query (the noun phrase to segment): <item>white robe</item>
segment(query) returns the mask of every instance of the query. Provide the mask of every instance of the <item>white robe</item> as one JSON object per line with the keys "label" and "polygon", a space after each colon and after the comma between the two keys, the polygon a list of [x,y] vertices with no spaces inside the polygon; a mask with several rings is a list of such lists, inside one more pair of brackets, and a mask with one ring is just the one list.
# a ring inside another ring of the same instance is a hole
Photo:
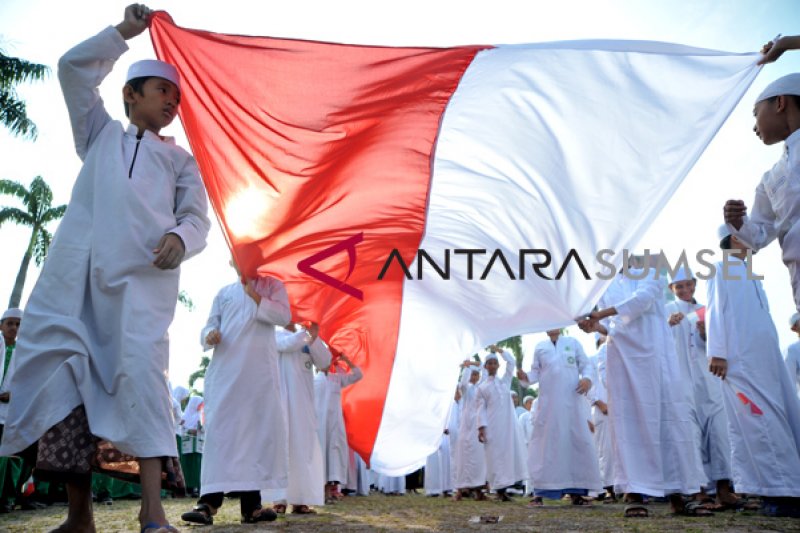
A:
{"label": "white robe", "polygon": [[[608,420],[613,449],[615,490],[620,493],[640,493],[658,496],[674,493],[695,494],[705,484],[699,452],[695,446],[692,409],[688,389],[681,381],[673,343],[666,321],[664,306],[665,278],[653,279],[652,275],[640,281],[617,275],[601,299],[601,308],[615,307],[619,315],[611,317],[607,351]],[[640,271],[632,270],[632,275],[639,275]]]}
{"label": "white robe", "polygon": [[685,317],[679,323],[671,327],[682,378],[692,389],[697,430],[696,438],[700,450],[705,475],[709,482],[708,493],[716,493],[716,481],[731,479],[730,455],[730,441],[728,435],[728,422],[722,397],[721,381],[708,371],[708,360],[706,354],[706,344],[697,330],[697,316],[691,312],[701,309],[702,305],[676,300],[666,304],[667,316],[680,311]]}
{"label": "white robe", "polygon": [[315,407],[317,411],[318,421],[317,429],[322,448],[326,471],[326,481],[343,483],[347,481],[348,462],[348,446],[341,402],[341,389],[359,381],[364,376],[358,367],[353,367],[350,372],[344,373],[340,370],[338,372],[318,373],[314,381],[315,399]]}
{"label": "white robe", "polygon": [[525,451],[516,421],[517,419],[510,393],[510,388],[516,366],[516,362],[511,354],[504,350],[500,353],[505,363],[502,375],[488,376],[478,385],[477,400],[479,423],[478,427],[485,427],[486,439],[485,446],[487,480],[491,490],[504,489],[528,477]]}
{"label": "white robe", "polygon": [[598,459],[598,464],[603,487],[613,486],[613,460],[610,433],[608,426],[607,415],[602,413],[595,403],[601,401],[608,405],[607,387],[607,360],[606,345],[602,344],[598,352],[590,360],[594,367],[597,379],[593,381],[592,388],[589,393],[589,400],[592,405],[592,420],[595,430],[593,436]]}
{"label": "white robe", "polygon": [[751,245],[755,251],[762,249],[777,238],[782,250],[782,258],[789,271],[796,306],[800,311],[800,222],[800,165],[800,130],[795,130],[785,141],[783,154],[777,163],[764,174],[756,190],[749,216],[738,231],[732,226],[728,226],[732,233]]}
{"label": "white robe", "polygon": [[[7,369],[5,369],[4,361],[6,349],[5,341],[2,335],[0,333],[0,393],[9,392],[10,390],[9,385],[12,380],[12,376],[14,372],[16,356],[15,357],[16,346],[14,349]],[[0,402],[0,425],[5,424],[9,406],[9,402],[3,403]]]}
{"label": "white robe", "polygon": [[289,503],[297,505],[323,505],[325,479],[322,452],[317,435],[317,420],[314,402],[313,367],[324,369],[330,365],[331,357],[330,351],[318,337],[309,345],[306,331],[299,328],[297,332],[280,329],[275,331],[277,347],[280,354],[279,361],[284,408],[288,419],[288,487],[285,499]]}
{"label": "white robe", "polygon": [[451,470],[451,443],[450,428],[452,425],[453,412],[457,410],[457,404],[453,400],[448,417],[448,422],[447,433],[443,433],[439,447],[427,458],[424,471],[424,482],[423,487],[425,491],[426,495],[439,495],[453,490]]}
{"label": "white robe", "polygon": [[473,367],[468,367],[463,371],[459,385],[461,392],[461,405],[454,466],[454,482],[455,488],[462,489],[483,486],[486,482],[486,463],[484,445],[478,439],[478,417],[477,388],[479,383],[473,384],[469,382]]}
{"label": "white robe", "polygon": [[221,334],[221,342],[215,346],[213,356],[206,372],[204,387],[205,437],[204,458],[201,469],[201,494],[286,488],[288,484],[287,423],[282,404],[282,393],[274,326],[287,324],[291,318],[287,294],[283,283],[272,278],[259,278],[257,289],[262,298],[258,305],[246,293],[242,284],[237,282],[222,288],[215,298],[206,326],[201,333],[201,342],[206,350],[205,338],[211,330],[218,330]]}
{"label": "white robe", "polygon": [[708,282],[707,337],[707,356],[727,359],[727,374],[722,386],[725,406],[728,415],[732,457],[733,483],[737,492],[776,497],[800,497],[800,402],[786,371],[780,352],[777,331],[770,315],[767,300],[759,280],[748,280],[744,262],[731,258],[732,265],[728,268],[728,276],[740,276],[740,281],[724,280],[722,268],[718,265],[716,275]]}
{"label": "white robe", "polygon": [[796,386],[798,397],[800,397],[800,341],[798,341],[789,346],[786,351],[785,362],[790,379]]}
{"label": "white robe", "polygon": [[28,301],[16,348],[17,365],[10,387],[12,395],[0,455],[22,451],[78,406],[84,405],[92,434],[113,443],[120,451],[138,457],[177,456],[167,373],[169,365],[168,327],[173,319],[177,299],[180,270],[161,270],[153,265],[153,250],[167,232],[181,236],[188,258],[202,250],[210,227],[205,193],[194,159],[185,150],[147,130],[139,142],[135,125],[126,129],[107,114],[97,88],[127,46],[116,28],[110,27],[67,52],[59,62],[59,77],[70,117],[76,149],[83,162],[68,207],[51,244],[45,264]]}
{"label": "white robe", "polygon": [[595,382],[594,370],[576,338],[559,336],[555,344],[549,339],[536,344],[531,370],[527,374],[528,382],[532,384],[539,383],[539,406],[533,421],[534,428],[531,442],[528,448],[528,463],[530,479],[536,490],[560,490],[571,488],[600,491],[602,487],[595,446],[587,422],[588,409],[585,398],[575,391],[582,376]]}
{"label": "white robe", "polygon": [[356,495],[363,496],[368,496],[370,492],[370,485],[371,483],[369,473],[366,464],[356,452],[350,447],[348,453],[349,462],[346,488],[355,492]]}

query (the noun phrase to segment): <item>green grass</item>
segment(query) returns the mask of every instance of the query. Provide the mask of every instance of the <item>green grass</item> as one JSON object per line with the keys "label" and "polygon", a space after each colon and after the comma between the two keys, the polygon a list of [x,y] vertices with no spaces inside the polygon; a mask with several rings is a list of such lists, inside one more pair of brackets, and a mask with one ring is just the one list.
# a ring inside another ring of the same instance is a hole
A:
{"label": "green grass", "polygon": [[[564,502],[554,502],[542,508],[526,508],[527,498],[516,498],[510,503],[459,501],[410,494],[402,497],[390,497],[374,494],[368,497],[349,497],[337,504],[318,508],[319,514],[312,516],[284,516],[274,522],[256,526],[240,524],[238,500],[227,500],[216,517],[214,527],[189,526],[181,523],[180,514],[191,508],[193,501],[189,499],[172,499],[164,501],[169,520],[182,531],[198,533],[214,532],[293,531],[325,532],[368,531],[459,531],[546,531],[590,533],[615,532],[666,532],[683,531],[692,532],[729,531],[733,532],[800,531],[800,519],[768,518],[750,512],[738,513],[730,512],[720,513],[710,518],[671,517],[666,504],[649,504],[650,517],[645,519],[624,519],[622,504],[605,505],[598,503],[589,508],[575,508]],[[0,516],[0,531],[32,533],[49,531],[61,523],[67,511],[64,506],[52,506],[42,511],[18,511]],[[138,501],[115,501],[114,506],[95,506],[95,520],[98,532],[138,532],[136,517],[139,505]],[[474,516],[503,516],[497,524],[481,524],[469,522]]]}

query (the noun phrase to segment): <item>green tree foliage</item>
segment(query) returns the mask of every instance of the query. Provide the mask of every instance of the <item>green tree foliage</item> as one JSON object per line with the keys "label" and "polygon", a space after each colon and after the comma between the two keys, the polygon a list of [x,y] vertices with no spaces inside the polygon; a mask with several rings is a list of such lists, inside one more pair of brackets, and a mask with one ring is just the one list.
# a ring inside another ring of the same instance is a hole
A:
{"label": "green tree foliage", "polygon": [[43,80],[50,71],[47,66],[30,62],[23,59],[8,56],[3,49],[0,49],[0,123],[7,127],[13,135],[28,139],[35,140],[38,133],[35,124],[29,119],[25,102],[20,99],[16,91],[16,86],[25,82]]}
{"label": "green tree foliage", "polygon": [[5,222],[10,222],[30,228],[31,236],[20,266],[9,302],[9,307],[19,307],[22,293],[26,279],[28,267],[32,257],[39,267],[46,257],[53,235],[47,230],[47,225],[62,218],[66,210],[67,205],[52,206],[53,193],[49,186],[41,176],[37,176],[32,182],[29,188],[17,182],[10,180],[0,180],[0,193],[17,198],[22,203],[22,208],[10,206],[0,208],[0,228]]}

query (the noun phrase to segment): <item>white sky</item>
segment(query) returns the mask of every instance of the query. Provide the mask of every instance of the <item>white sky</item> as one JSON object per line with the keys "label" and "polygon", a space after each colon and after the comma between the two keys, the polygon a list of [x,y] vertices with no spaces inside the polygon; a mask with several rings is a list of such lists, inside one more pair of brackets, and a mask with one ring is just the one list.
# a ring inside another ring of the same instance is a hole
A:
{"label": "white sky", "polygon": [[[553,2],[534,0],[455,1],[451,0],[390,2],[347,0],[242,1],[166,0],[148,7],[169,11],[178,25],[218,32],[380,45],[446,46],[472,44],[498,44],[597,38],[664,41],[734,52],[754,52],[776,35],[797,33],[800,5],[797,0],[749,1],[688,0]],[[800,71],[800,52],[794,52],[767,66],[640,243],[640,248],[663,249],[673,261],[684,248],[692,257],[699,249],[714,248],[724,200],[737,197],[750,203],[760,176],[778,159],[782,145],[766,147],[752,134],[752,102],[764,85],[784,74]],[[110,0],[59,2],[48,0],[0,0],[0,44],[8,54],[54,67],[60,55],[76,43],[121,20],[127,1]],[[18,140],[0,128],[0,179],[11,179],[27,184],[39,174],[53,187],[55,204],[67,203],[80,163],[74,151],[66,111],[54,72],[46,82],[23,86],[18,89],[41,133],[37,142]],[[218,288],[234,280],[222,234],[215,222],[207,251],[183,265],[182,284],[198,308],[191,313],[179,306],[171,331],[171,376],[174,384],[184,384],[200,360],[199,334]],[[755,270],[766,277],[764,282],[783,347],[794,340],[786,322],[794,310],[788,276],[776,243],[755,258]],[[29,236],[27,232],[8,224],[0,229],[0,306],[5,307]],[[128,65],[135,60],[155,56],[147,33],[129,42],[132,50],[124,55],[100,89],[111,115],[124,121],[120,91]],[[189,149],[178,120],[162,133],[176,136],[179,144]],[[32,263],[23,297],[23,305],[39,273]],[[581,340],[589,353],[594,353],[592,339],[572,327],[570,332]],[[529,358],[533,344],[544,336],[530,334],[523,343]],[[705,286],[701,281],[697,294],[699,301],[705,302]],[[0,205],[11,205],[10,197],[0,197]]]}

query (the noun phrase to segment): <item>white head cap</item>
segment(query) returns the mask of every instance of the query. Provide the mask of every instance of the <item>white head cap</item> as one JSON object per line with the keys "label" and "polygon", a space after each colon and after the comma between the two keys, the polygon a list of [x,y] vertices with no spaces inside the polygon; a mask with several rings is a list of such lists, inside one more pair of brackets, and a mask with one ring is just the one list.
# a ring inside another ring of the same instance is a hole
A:
{"label": "white head cap", "polygon": [[800,319],[800,313],[795,312],[791,317],[789,321],[789,325],[793,327]]}
{"label": "white head cap", "polygon": [[484,359],[484,363],[485,363],[492,359],[497,360],[498,360],[498,356],[496,352],[491,352],[487,354]]}
{"label": "white head cap", "polygon": [[694,279],[693,275],[690,270],[684,267],[680,267],[674,275],[670,281],[670,285],[681,281],[688,281]]}
{"label": "white head cap", "polygon": [[8,318],[13,318],[22,319],[23,311],[19,308],[9,308],[2,314],[2,318],[0,318],[0,321],[4,320]]}
{"label": "white head cap", "polygon": [[129,68],[126,79],[126,83],[136,78],[153,76],[163,78],[173,83],[180,88],[180,78],[176,67],[168,63],[157,60],[148,59],[138,61],[132,64]]}
{"label": "white head cap", "polygon": [[527,395],[523,398],[522,405],[525,405],[528,401],[532,401],[536,399],[533,396]]}
{"label": "white head cap", "polygon": [[800,96],[800,73],[794,73],[782,77],[769,84],[756,99],[756,103],[776,96],[785,95],[796,95]]}

